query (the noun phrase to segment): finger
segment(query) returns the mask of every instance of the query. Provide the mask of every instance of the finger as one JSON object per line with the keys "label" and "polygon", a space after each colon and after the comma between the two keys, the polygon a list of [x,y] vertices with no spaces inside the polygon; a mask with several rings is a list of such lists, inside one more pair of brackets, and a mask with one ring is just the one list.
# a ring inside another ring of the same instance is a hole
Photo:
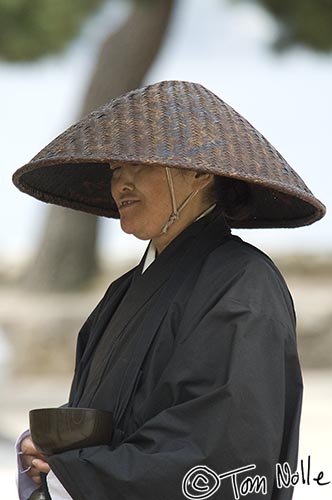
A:
{"label": "finger", "polygon": [[32,468],[28,473],[29,478],[34,481],[34,483],[38,485],[38,487],[41,483],[41,480],[40,473],[36,468]]}
{"label": "finger", "polygon": [[20,457],[22,469],[25,470],[30,468],[34,465],[32,463],[34,459],[39,459],[45,462],[46,461],[44,456],[42,455],[29,455],[21,454]]}
{"label": "finger", "polygon": [[41,479],[39,475],[38,477],[34,478],[32,478],[32,479],[37,486],[41,486]]}
{"label": "finger", "polygon": [[40,472],[48,473],[50,471],[50,467],[48,463],[41,459],[38,459],[36,458],[32,460],[32,465]]}
{"label": "finger", "polygon": [[[30,436],[28,436],[22,441],[21,446],[22,459],[25,460],[24,456],[25,457],[37,458],[41,459],[45,461],[45,457],[43,453],[39,452],[37,448],[35,446]],[[31,460],[30,462],[29,466],[30,464],[31,466]]]}
{"label": "finger", "polygon": [[35,483],[39,485],[41,482],[40,471],[36,468],[32,466],[31,469],[26,472],[27,476],[35,482]]}
{"label": "finger", "polygon": [[26,436],[21,443],[21,451],[26,455],[37,455],[38,453],[38,451],[35,446],[30,436]]}

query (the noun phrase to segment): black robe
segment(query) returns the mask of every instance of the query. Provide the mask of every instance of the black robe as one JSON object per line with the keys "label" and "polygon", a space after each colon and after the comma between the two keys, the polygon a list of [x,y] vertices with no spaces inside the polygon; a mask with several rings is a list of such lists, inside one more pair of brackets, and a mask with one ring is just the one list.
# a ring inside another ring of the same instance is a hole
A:
{"label": "black robe", "polygon": [[[235,477],[238,486],[247,477],[266,477],[267,492],[249,493],[243,498],[283,500],[292,498],[292,488],[277,488],[275,481],[276,464],[288,462],[292,471],[296,471],[299,427],[302,393],[302,382],[296,345],[294,308],[288,289],[280,273],[271,260],[259,250],[230,234],[217,208],[211,213],[194,223],[173,240],[142,275],[144,257],[139,265],[113,283],[81,329],[78,340],[76,369],[69,402],[71,406],[90,407],[113,411],[115,422],[112,442],[108,445],[65,452],[49,458],[50,466],[74,500],[183,500],[182,479],[192,467],[204,466],[219,474],[254,464],[256,468]],[[235,485],[226,477],[211,498],[236,499]],[[218,481],[210,476],[209,487]],[[192,498],[201,498],[194,490]],[[201,478],[199,487],[207,486]]]}

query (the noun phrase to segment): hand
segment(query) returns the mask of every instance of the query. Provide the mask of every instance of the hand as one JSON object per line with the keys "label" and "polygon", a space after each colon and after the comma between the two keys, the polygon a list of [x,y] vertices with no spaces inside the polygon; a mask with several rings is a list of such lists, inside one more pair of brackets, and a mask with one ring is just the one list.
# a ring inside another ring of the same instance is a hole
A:
{"label": "hand", "polygon": [[46,461],[45,456],[39,452],[37,450],[30,436],[28,436],[22,440],[21,447],[21,460],[23,469],[30,469],[25,473],[39,486],[41,483],[40,472],[48,473],[50,471],[50,467]]}

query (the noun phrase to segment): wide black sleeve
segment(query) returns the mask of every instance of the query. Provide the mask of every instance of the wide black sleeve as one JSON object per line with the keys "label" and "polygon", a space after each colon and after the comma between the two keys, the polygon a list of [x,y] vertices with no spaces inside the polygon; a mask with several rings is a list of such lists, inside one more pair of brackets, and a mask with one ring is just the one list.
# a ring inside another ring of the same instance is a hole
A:
{"label": "wide black sleeve", "polygon": [[[74,500],[171,500],[183,499],[182,480],[189,469],[199,465],[207,466],[218,474],[254,464],[256,469],[237,476],[238,485],[248,476],[266,476],[267,494],[259,493],[245,495],[247,499],[291,499],[291,490],[277,490],[274,485],[275,467],[281,456],[288,458],[293,467],[297,452],[297,433],[301,402],[301,378],[298,363],[294,332],[279,320],[252,310],[240,301],[230,298],[215,301],[196,324],[194,330],[183,332],[175,351],[153,391],[138,415],[140,422],[137,430],[115,449],[105,446],[72,451],[50,457],[49,464]],[[221,481],[218,497],[229,499],[236,498],[230,478]]]}

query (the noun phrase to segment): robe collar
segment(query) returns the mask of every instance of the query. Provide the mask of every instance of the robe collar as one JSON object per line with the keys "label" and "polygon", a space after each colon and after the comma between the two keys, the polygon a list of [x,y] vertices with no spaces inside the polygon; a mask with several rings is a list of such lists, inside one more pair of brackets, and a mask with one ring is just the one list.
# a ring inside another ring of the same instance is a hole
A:
{"label": "robe collar", "polygon": [[[157,257],[156,249],[155,246],[151,240],[148,247],[146,252],[143,266],[142,273],[143,274],[146,270],[154,261]],[[193,223],[197,221],[210,213],[216,206],[215,202],[214,204],[207,209],[196,218]]]}

